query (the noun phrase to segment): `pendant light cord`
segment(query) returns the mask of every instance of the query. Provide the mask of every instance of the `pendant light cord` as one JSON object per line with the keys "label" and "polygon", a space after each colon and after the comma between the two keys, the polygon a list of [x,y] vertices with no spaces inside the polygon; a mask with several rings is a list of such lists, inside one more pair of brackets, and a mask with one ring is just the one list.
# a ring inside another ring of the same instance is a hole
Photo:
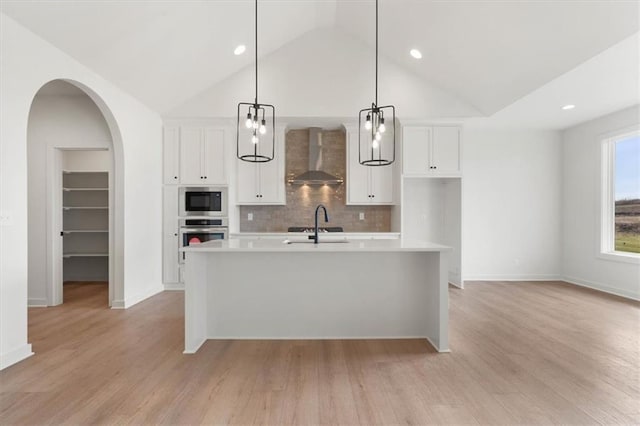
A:
{"label": "pendant light cord", "polygon": [[375,85],[375,102],[377,108],[378,102],[378,0],[376,0],[376,64]]}
{"label": "pendant light cord", "polygon": [[[257,106],[258,100],[257,102],[258,96],[258,40],[258,0],[255,0],[255,103]],[[257,110],[256,113],[257,115]]]}

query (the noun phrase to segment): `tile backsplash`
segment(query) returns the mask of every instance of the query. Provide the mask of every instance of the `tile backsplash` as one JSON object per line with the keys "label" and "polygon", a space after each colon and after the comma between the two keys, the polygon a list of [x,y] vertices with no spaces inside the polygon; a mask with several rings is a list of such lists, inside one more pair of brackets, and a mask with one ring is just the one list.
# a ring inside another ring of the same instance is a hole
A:
{"label": "tile backsplash", "polygon": [[[346,206],[346,184],[325,186],[293,185],[285,182],[286,192],[286,206],[240,206],[240,232],[286,232],[288,227],[295,226],[303,227],[313,226],[315,208],[319,203],[327,206],[330,222],[321,226],[342,226],[345,232],[389,232],[391,227],[391,206]],[[287,132],[285,140],[286,152],[285,179],[293,178],[309,169],[309,129],[295,129]],[[322,130],[323,152],[323,171],[346,180],[346,136],[343,130]],[[253,213],[253,221],[248,220],[248,213]],[[360,213],[364,213],[364,220],[360,220]]]}

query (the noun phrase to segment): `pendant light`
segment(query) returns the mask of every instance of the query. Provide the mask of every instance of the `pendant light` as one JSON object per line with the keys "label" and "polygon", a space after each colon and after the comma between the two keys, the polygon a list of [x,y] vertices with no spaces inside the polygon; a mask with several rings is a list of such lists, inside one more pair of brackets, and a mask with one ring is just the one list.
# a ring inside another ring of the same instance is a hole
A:
{"label": "pendant light", "polygon": [[367,166],[385,166],[393,164],[395,160],[396,133],[395,130],[395,109],[394,105],[378,106],[378,0],[376,0],[376,45],[375,49],[376,53],[375,58],[376,63],[375,68],[375,99],[370,108],[360,110],[359,115],[359,135],[358,139],[359,149],[359,164]]}
{"label": "pendant light", "polygon": [[255,97],[253,103],[239,102],[237,109],[237,158],[243,161],[258,163],[268,162],[274,159],[275,149],[275,106],[267,104],[262,104],[258,102],[258,0],[255,0]]}

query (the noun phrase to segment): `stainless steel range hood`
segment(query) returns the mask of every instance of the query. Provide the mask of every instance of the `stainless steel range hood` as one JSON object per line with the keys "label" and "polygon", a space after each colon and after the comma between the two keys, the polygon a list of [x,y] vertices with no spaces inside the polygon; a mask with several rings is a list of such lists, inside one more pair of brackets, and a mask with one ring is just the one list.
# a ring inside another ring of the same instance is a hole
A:
{"label": "stainless steel range hood", "polygon": [[289,183],[294,184],[323,185],[325,184],[330,185],[341,184],[345,181],[322,170],[323,166],[322,128],[309,128],[309,170],[288,181]]}

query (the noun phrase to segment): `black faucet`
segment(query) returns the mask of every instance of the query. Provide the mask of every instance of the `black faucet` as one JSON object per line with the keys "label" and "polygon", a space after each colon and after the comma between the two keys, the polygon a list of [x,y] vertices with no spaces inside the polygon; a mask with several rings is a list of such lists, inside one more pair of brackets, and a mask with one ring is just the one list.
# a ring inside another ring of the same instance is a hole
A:
{"label": "black faucet", "polygon": [[327,211],[324,205],[320,204],[316,207],[315,214],[315,220],[314,235],[308,237],[309,239],[314,240],[314,244],[318,244],[318,213],[320,209],[321,208],[322,208],[324,212],[325,222],[329,222]]}

